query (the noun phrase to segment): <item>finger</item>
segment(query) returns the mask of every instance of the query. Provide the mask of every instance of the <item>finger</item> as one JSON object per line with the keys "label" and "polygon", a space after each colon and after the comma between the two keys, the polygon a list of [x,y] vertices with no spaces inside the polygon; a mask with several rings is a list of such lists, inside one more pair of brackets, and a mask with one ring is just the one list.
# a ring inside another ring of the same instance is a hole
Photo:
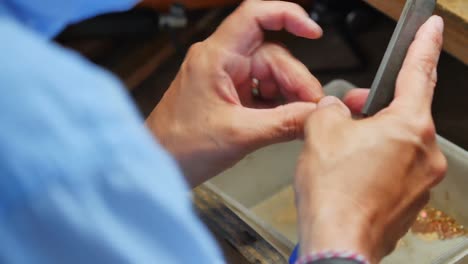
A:
{"label": "finger", "polygon": [[341,115],[347,117],[352,115],[348,107],[345,106],[338,98],[331,96],[327,96],[320,101],[318,105],[318,109],[320,110],[327,111],[332,111],[332,110],[338,114],[339,112],[340,114]]}
{"label": "finger", "polygon": [[269,100],[273,100],[278,99],[281,95],[280,91],[277,85],[276,86],[276,81],[269,79],[262,79],[259,83],[258,87],[260,91],[261,97],[262,99]]}
{"label": "finger", "polygon": [[[272,108],[282,104],[281,95],[275,81],[268,81],[256,82],[252,80],[246,81],[248,82],[238,84],[237,88],[237,92],[242,105],[245,107],[259,109]],[[259,94],[254,93],[254,89],[259,89]]]}
{"label": "finger", "polygon": [[346,106],[350,109],[353,114],[356,114],[361,113],[364,106],[367,100],[369,93],[369,89],[353,89],[344,96],[343,101]]}
{"label": "finger", "polygon": [[225,20],[213,35],[212,38],[220,41],[228,50],[236,51],[244,55],[248,55],[260,46],[263,40],[263,30],[280,30],[284,29],[297,36],[312,39],[319,38],[322,34],[322,29],[310,18],[303,8],[296,4],[282,1],[263,1],[251,0],[245,2],[232,14]]}
{"label": "finger", "polygon": [[[261,46],[255,53],[252,60],[252,75],[260,81],[260,86],[263,83],[267,83],[275,82],[282,95],[288,99],[295,98],[300,101],[313,102],[317,102],[324,96],[321,84],[310,72],[304,64],[292,56],[292,54],[280,45],[269,43]],[[274,94],[271,90],[267,92]]]}
{"label": "finger", "polygon": [[239,84],[238,84],[236,88],[234,88],[237,92],[238,97],[241,103],[244,107],[255,108],[255,99],[252,90],[252,82],[251,80],[247,80],[246,82]]}
{"label": "finger", "polygon": [[246,126],[243,130],[249,133],[245,138],[250,138],[247,143],[248,147],[256,149],[265,146],[281,142],[284,142],[304,137],[304,122],[308,117],[316,108],[316,104],[312,103],[297,102],[279,106],[271,109],[253,109],[243,108],[243,113],[240,117],[243,124]]}
{"label": "finger", "polygon": [[396,83],[396,88],[395,99],[392,106],[412,116],[424,114],[430,114],[430,112],[434,90],[437,80],[437,66],[443,42],[443,30],[444,26],[442,18],[433,15],[419,30],[414,41],[410,47]]}
{"label": "finger", "polygon": [[337,98],[332,96],[327,96],[321,100],[317,106],[317,108],[310,116],[307,120],[305,126],[305,137],[307,142],[309,136],[314,134],[313,132],[319,127],[331,127],[339,124],[347,120],[351,120],[351,113],[349,109]]}

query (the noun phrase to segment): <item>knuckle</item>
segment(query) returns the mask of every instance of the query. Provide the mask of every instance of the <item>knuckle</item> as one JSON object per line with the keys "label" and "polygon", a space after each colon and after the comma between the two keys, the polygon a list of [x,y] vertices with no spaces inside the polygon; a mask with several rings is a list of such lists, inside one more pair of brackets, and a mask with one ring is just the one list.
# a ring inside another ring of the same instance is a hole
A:
{"label": "knuckle", "polygon": [[191,72],[192,72],[199,67],[200,57],[202,56],[203,48],[203,43],[201,42],[197,42],[190,47],[188,51],[185,59],[182,65],[182,68],[190,73]]}
{"label": "knuckle", "polygon": [[198,42],[194,44],[190,47],[188,51],[185,59],[181,67],[183,69],[189,73],[198,72],[202,70],[212,69],[215,68],[213,62],[219,62],[225,55],[225,51],[223,50],[216,44],[211,43],[207,41],[202,42]]}
{"label": "knuckle", "polygon": [[424,117],[426,118],[421,118],[409,122],[409,125],[413,127],[414,132],[418,138],[420,138],[422,142],[434,142],[436,139],[436,130],[435,125],[431,117]]}
{"label": "knuckle", "polygon": [[193,44],[192,44],[189,49],[187,53],[187,57],[196,56],[201,52],[203,44],[202,42],[197,42]]}
{"label": "knuckle", "polygon": [[[427,144],[435,141],[435,129],[431,122],[427,122],[426,120],[422,119],[406,119],[399,116],[390,114],[386,115],[387,119],[383,119],[387,122],[386,126],[389,128],[385,132],[387,136],[396,142],[400,142],[394,146],[399,146],[408,150],[415,150],[414,153],[423,152]],[[392,123],[392,126],[388,126],[389,123]]]}
{"label": "knuckle", "polygon": [[432,173],[436,184],[443,180],[445,176],[448,169],[448,163],[446,158],[444,154],[439,150],[437,150],[437,151],[434,155],[434,159],[432,167]]}
{"label": "knuckle", "polygon": [[420,128],[420,135],[424,142],[431,142],[435,141],[436,137],[436,130],[435,126],[433,122],[425,122]]}

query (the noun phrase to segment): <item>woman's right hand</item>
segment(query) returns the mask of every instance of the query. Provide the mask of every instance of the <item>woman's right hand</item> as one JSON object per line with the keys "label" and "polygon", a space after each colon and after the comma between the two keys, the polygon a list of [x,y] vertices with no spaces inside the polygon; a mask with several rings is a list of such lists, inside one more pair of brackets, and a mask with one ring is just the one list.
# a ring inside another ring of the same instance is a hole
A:
{"label": "woman's right hand", "polygon": [[435,129],[431,114],[431,105],[437,77],[436,69],[442,45],[443,20],[439,17],[431,17],[420,29],[408,53],[397,82],[395,99],[390,106],[373,117],[357,121],[352,119],[349,111],[337,98],[327,97],[320,102],[317,110],[312,113],[306,124],[305,147],[299,162],[295,179],[295,185],[299,224],[301,254],[324,250],[349,250],[363,254],[373,263],[377,263],[394,249],[397,242],[408,230],[419,212],[429,199],[429,190],[443,179],[447,166],[446,160],[437,145]]}

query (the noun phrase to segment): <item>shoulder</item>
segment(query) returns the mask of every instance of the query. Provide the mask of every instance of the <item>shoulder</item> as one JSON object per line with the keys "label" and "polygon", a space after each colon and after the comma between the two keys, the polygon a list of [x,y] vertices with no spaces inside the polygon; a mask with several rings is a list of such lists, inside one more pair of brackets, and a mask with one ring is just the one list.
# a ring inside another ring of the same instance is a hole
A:
{"label": "shoulder", "polygon": [[[119,80],[109,72],[90,62],[79,54],[63,47],[41,36],[18,23],[6,17],[0,17],[0,35],[2,39],[0,46],[0,108],[12,111],[21,111],[21,115],[31,116],[41,114],[37,109],[49,109],[57,114],[61,113],[78,118],[83,118],[86,113],[88,121],[100,122],[102,117],[108,118],[114,115],[119,115],[119,120],[141,122],[141,118],[135,108],[125,88]],[[5,111],[0,111],[0,116],[5,114]],[[18,104],[23,106],[19,109]]]}
{"label": "shoulder", "polygon": [[37,35],[13,21],[0,17],[0,87],[0,173],[3,177],[0,181],[0,203],[18,199],[18,195],[35,195],[43,192],[48,186],[59,184],[73,190],[84,184],[90,184],[119,178],[128,183],[144,185],[148,178],[167,177],[166,184],[170,183],[181,193],[186,191],[186,187],[172,159],[156,143],[144,126],[143,121],[123,86],[113,75],[89,62],[81,56]]}
{"label": "shoulder", "polygon": [[[110,86],[121,86],[117,79],[106,71],[88,61],[77,53],[61,46],[31,30],[12,19],[4,16],[0,16],[0,35],[3,39],[0,43],[0,82],[13,81],[17,81],[24,84],[28,82],[35,82],[35,87],[41,87],[40,85],[47,82],[48,87],[52,86],[56,87],[66,83],[70,86],[75,86],[89,82],[95,83],[97,80],[101,85]],[[18,88],[27,88],[28,86],[18,86]]]}

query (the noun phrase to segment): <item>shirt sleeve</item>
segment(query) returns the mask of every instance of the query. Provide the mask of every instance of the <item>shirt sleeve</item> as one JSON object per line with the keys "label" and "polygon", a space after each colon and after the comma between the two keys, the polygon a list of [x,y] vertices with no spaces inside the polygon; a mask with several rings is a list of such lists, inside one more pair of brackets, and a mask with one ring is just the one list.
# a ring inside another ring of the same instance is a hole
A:
{"label": "shirt sleeve", "polygon": [[46,37],[52,37],[56,35],[68,25],[72,23],[76,23],[82,20],[106,13],[112,12],[125,11],[137,4],[138,0],[58,0],[2,0],[0,3],[0,15],[7,15],[15,19],[28,28]]}
{"label": "shirt sleeve", "polygon": [[89,63],[76,54],[52,44],[5,17],[0,17],[0,92],[0,263],[221,263],[223,259],[212,238],[193,212],[188,188],[174,162],[145,129],[143,123],[121,84],[110,74]]}

